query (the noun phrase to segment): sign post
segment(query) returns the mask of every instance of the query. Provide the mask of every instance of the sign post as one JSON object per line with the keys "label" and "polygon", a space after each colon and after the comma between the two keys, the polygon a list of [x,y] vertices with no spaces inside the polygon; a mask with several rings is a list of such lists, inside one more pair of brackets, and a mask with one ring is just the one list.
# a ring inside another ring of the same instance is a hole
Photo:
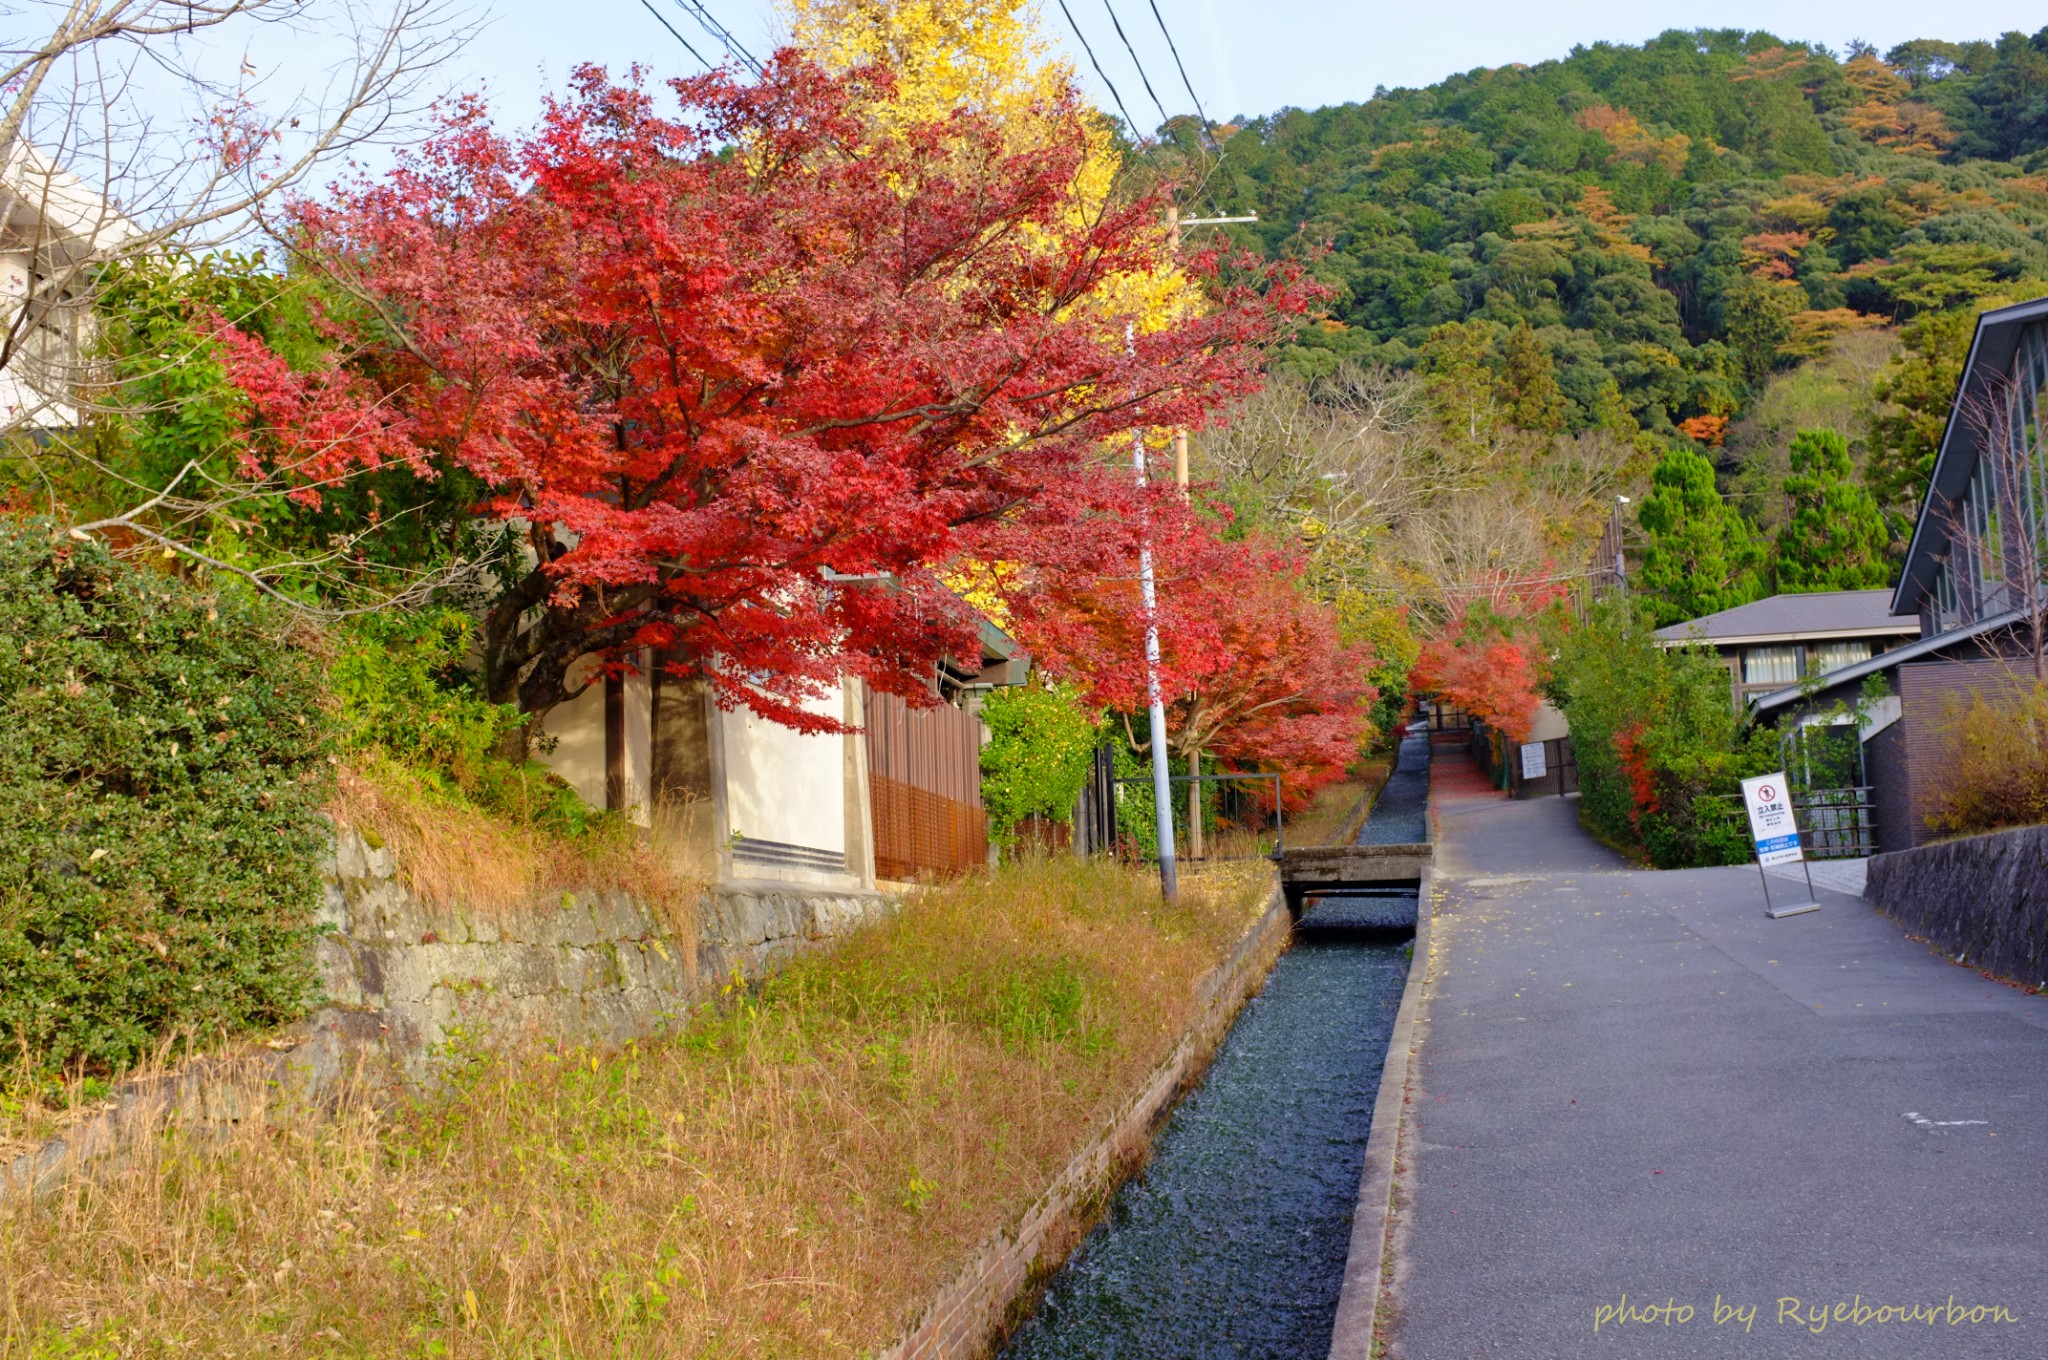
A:
{"label": "sign post", "polygon": [[[1741,781],[1742,789],[1766,903],[1766,916],[1776,919],[1819,910],[1803,853],[1786,776],[1783,771]],[[1805,902],[1774,907],[1769,896],[1767,867],[1790,862],[1801,863],[1809,893]]]}
{"label": "sign post", "polygon": [[1522,743],[1520,750],[1523,779],[1528,780],[1540,779],[1547,775],[1546,746],[1541,742]]}

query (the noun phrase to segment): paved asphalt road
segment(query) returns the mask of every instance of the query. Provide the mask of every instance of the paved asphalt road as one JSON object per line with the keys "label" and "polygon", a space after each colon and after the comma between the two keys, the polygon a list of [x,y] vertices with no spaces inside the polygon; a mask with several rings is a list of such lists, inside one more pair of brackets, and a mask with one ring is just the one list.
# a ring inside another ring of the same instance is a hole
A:
{"label": "paved asphalt road", "polygon": [[[1755,870],[1633,871],[1578,830],[1572,799],[1508,803],[1483,788],[1462,759],[1437,761],[1435,798],[1440,842],[1434,973],[1403,1161],[1410,1206],[1398,1241],[1395,1356],[1403,1360],[1778,1357],[2040,1360],[2048,1355],[2048,998],[2027,995],[1937,958],[1857,899],[1823,892],[1823,911],[1774,922],[1764,918]],[[1935,1324],[1880,1316],[1882,1306],[1940,1304]],[[2003,1307],[2015,1321],[1949,1313],[1956,1306]]]}

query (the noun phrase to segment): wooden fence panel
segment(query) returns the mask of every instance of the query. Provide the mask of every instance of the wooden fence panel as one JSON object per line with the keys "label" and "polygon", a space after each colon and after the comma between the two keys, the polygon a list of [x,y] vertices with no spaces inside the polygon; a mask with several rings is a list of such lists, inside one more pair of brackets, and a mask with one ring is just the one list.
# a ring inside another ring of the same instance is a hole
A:
{"label": "wooden fence panel", "polygon": [[980,799],[980,754],[982,727],[978,717],[951,706],[915,710],[897,696],[867,691],[864,712],[877,876],[908,880],[922,873],[952,874],[986,864],[988,854],[987,818]]}

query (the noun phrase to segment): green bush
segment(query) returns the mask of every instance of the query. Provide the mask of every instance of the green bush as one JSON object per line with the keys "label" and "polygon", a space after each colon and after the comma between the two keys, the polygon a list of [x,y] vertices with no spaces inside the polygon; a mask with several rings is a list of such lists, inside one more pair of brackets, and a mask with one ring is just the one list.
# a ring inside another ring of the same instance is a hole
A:
{"label": "green bush", "polygon": [[500,754],[502,740],[528,720],[515,706],[487,701],[467,665],[474,620],[457,609],[437,607],[414,613],[372,614],[353,620],[338,632],[339,649],[326,667],[325,684],[334,706],[338,746],[362,769],[426,795],[478,808],[524,826],[566,837],[583,837],[606,820],[604,812],[587,804],[570,785],[536,761],[514,762]]}
{"label": "green bush", "polygon": [[981,715],[990,735],[981,752],[982,796],[993,836],[1007,841],[1019,821],[1037,814],[1060,822],[1070,819],[1077,799],[1088,778],[1098,738],[1096,720],[1080,707],[1070,686],[1042,688],[1034,684],[996,689],[985,699]]}
{"label": "green bush", "polygon": [[1639,601],[1617,596],[1595,603],[1584,622],[1563,627],[1555,639],[1551,692],[1570,724],[1581,794],[1580,820],[1606,842],[1636,852],[1659,869],[1740,863],[1751,854],[1745,817],[1736,799],[1740,778],[1770,769],[1775,752],[1767,734],[1747,738],[1731,701],[1729,674],[1710,650],[1695,647],[1661,648],[1655,644],[1652,621]]}
{"label": "green bush", "polygon": [[377,749],[408,765],[444,772],[460,785],[477,779],[501,739],[523,721],[514,706],[491,703],[479,694],[464,667],[474,622],[459,610],[442,607],[414,613],[370,614],[349,623],[340,649],[327,668],[326,684],[336,703],[339,737],[343,748],[354,753]]}
{"label": "green bush", "polygon": [[45,1083],[63,1072],[104,1074],[125,1068],[172,1034],[231,1032],[290,1020],[317,994],[308,943],[324,835],[317,813],[327,790],[326,732],[312,663],[280,640],[260,609],[231,591],[211,592],[115,561],[97,545],[56,537],[48,521],[0,516],[0,1037],[25,1080]]}

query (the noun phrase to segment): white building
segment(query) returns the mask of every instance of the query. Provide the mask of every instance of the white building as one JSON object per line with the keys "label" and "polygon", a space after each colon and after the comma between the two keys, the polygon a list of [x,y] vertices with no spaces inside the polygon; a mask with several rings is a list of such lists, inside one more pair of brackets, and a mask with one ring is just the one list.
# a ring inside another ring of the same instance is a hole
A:
{"label": "white building", "polygon": [[136,226],[77,177],[55,167],[26,142],[18,141],[0,164],[0,326],[0,431],[67,428],[78,423],[77,398],[91,319],[81,296],[88,268],[139,235]]}
{"label": "white building", "polygon": [[804,734],[748,712],[720,710],[702,680],[678,680],[645,659],[635,675],[604,680],[593,656],[570,670],[573,698],[548,711],[542,726],[553,747],[538,757],[592,805],[622,810],[715,876],[718,888],[778,886],[840,891],[963,869],[988,858],[987,826],[979,795],[979,752],[984,733],[970,702],[975,692],[1023,681],[1030,661],[1000,629],[985,621],[979,668],[947,667],[933,686],[948,702],[920,709],[851,680],[813,710],[859,730],[849,733]]}

